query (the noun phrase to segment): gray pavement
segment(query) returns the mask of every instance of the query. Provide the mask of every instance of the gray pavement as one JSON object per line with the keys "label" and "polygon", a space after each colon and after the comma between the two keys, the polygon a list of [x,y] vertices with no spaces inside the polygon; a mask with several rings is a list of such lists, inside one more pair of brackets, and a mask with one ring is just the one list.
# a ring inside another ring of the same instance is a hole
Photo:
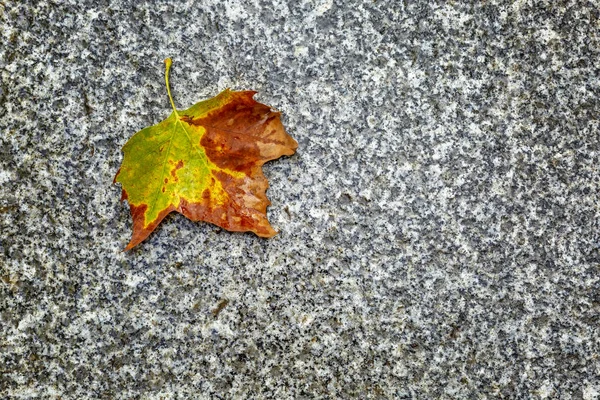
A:
{"label": "gray pavement", "polygon": [[[0,399],[94,399],[597,399],[600,391],[599,172],[600,57],[599,6],[594,1],[299,1],[26,1],[0,0]],[[148,240],[130,252],[122,252],[132,232],[128,204],[119,202],[120,187],[111,183],[122,159],[121,146],[138,130],[161,121],[171,112],[163,81],[163,59],[173,57],[171,80],[176,104],[183,109],[226,88],[258,91],[257,99],[281,111],[287,131],[299,142],[298,154],[266,164],[270,222],[281,233],[271,240],[228,231],[171,214]]]}

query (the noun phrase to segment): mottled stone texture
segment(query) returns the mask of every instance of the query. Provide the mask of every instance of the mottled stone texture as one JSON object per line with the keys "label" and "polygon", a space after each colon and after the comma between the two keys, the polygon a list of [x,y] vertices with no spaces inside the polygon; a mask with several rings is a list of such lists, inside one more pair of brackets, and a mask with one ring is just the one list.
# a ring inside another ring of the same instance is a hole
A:
{"label": "mottled stone texture", "polygon": [[[422,399],[529,398],[596,399],[600,390],[600,247],[598,194],[600,183],[600,27],[597,1],[282,1],[2,0],[0,12],[0,399],[88,399]],[[145,243],[130,252],[121,252],[132,234],[127,203],[119,204],[120,187],[111,183],[123,156],[119,149],[132,134],[165,118],[171,112],[163,81],[163,61],[173,56],[172,84],[177,105],[182,109],[225,88],[259,90],[258,100],[281,110],[287,131],[301,144],[296,155],[267,164],[269,219],[280,234],[268,240],[171,215]]]}

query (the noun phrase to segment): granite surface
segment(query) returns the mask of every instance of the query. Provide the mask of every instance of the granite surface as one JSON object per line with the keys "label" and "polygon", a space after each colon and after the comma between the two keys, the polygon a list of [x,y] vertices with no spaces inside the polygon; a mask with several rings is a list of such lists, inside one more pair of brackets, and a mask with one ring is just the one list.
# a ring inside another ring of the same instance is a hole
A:
{"label": "granite surface", "polygon": [[[600,392],[600,237],[599,232],[600,146],[600,13],[597,1],[355,1],[211,0],[205,1],[1,0],[0,17],[0,399],[422,399],[597,399]],[[174,58],[171,77],[176,104],[183,108],[227,88],[259,90],[258,99],[282,111],[285,126],[300,145],[297,155],[270,163],[263,168],[271,184],[269,218],[280,235],[267,240],[170,215],[146,242],[130,252],[122,252],[132,231],[129,211],[112,180],[122,158],[121,147],[133,133],[168,116],[170,108],[163,81],[164,58]]]}

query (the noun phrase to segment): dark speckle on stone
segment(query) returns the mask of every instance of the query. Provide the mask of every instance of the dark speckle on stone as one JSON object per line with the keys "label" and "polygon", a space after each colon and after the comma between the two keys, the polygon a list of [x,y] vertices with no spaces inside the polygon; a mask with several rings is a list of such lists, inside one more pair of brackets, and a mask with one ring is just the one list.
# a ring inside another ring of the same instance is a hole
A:
{"label": "dark speckle on stone", "polygon": [[[598,11],[591,1],[487,1],[483,2],[343,1],[219,0],[171,2],[0,0],[0,398],[88,398],[465,399],[474,398],[597,399],[600,395],[600,233],[600,122],[600,95]],[[122,160],[121,148],[134,133],[171,115],[164,83],[164,62],[168,56],[174,59],[170,82],[176,103],[182,110],[227,88],[258,91],[256,99],[280,111],[287,131],[300,143],[297,154],[263,166],[269,181],[269,218],[279,234],[268,241],[246,233],[233,233],[172,214],[138,249],[122,253],[132,231],[128,205],[119,202],[121,187],[111,184]]]}

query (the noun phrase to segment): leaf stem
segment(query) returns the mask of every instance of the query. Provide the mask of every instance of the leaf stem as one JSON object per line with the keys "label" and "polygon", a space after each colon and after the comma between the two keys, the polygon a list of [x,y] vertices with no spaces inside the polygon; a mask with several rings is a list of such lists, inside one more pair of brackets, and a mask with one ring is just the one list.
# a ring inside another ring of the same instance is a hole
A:
{"label": "leaf stem", "polygon": [[165,74],[165,81],[168,94],[171,105],[176,116],[178,117],[178,113],[171,94],[169,82],[169,74],[170,68],[172,64],[172,59],[167,57],[164,61],[166,65]]}

